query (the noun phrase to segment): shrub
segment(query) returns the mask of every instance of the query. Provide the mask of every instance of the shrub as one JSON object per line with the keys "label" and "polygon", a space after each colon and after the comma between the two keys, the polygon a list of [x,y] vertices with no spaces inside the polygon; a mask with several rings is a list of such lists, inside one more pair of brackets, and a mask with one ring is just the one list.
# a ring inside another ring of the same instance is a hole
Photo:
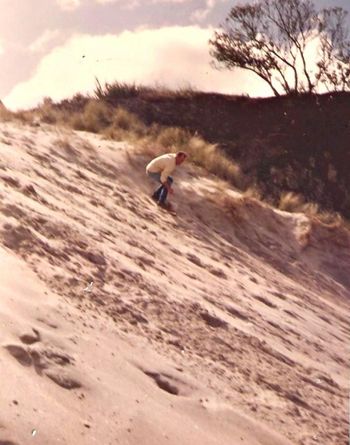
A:
{"label": "shrub", "polygon": [[84,122],[83,115],[80,113],[73,113],[67,120],[68,125],[75,130],[82,131],[84,131],[86,128]]}
{"label": "shrub", "polygon": [[258,200],[262,200],[262,196],[261,192],[257,186],[255,185],[249,187],[244,191],[243,195],[247,198],[252,198]]}
{"label": "shrub", "polygon": [[134,132],[140,135],[146,134],[146,127],[136,115],[120,107],[119,107],[114,111],[112,124],[114,128],[118,128],[127,132]]}
{"label": "shrub", "polygon": [[84,108],[83,114],[81,119],[82,121],[82,129],[96,133],[99,133],[110,125],[112,121],[113,109],[103,101],[90,100]]}
{"label": "shrub", "polygon": [[186,147],[190,138],[190,134],[185,130],[179,128],[173,127],[166,127],[159,129],[156,138],[157,143],[165,148],[170,149],[174,151],[178,151]]}
{"label": "shrub", "polygon": [[293,193],[294,192],[283,192],[280,197],[278,208],[281,210],[289,212],[301,212],[304,201],[303,197],[301,195]]}
{"label": "shrub", "polygon": [[304,198],[300,195],[296,194],[292,192],[283,192],[280,198],[279,206],[278,207],[282,210],[290,212],[298,212],[303,213],[308,216],[312,220],[317,221],[322,224],[326,226],[336,228],[334,227],[346,226],[345,222],[341,215],[335,212],[322,211],[317,203],[305,203]]}
{"label": "shrub", "polygon": [[179,98],[190,98],[197,94],[196,89],[190,85],[186,85],[177,89],[171,89],[160,84],[156,84],[153,86],[146,86],[123,82],[106,83],[102,86],[97,78],[94,93],[96,99],[105,101],[113,105],[118,105],[120,99],[126,99],[135,97],[144,98],[170,99]]}
{"label": "shrub", "polygon": [[226,156],[216,145],[208,143],[199,136],[195,135],[190,138],[187,144],[184,148],[189,154],[193,162],[205,168],[210,172],[231,183],[237,187],[241,187],[242,180],[241,173],[239,166]]}
{"label": "shrub", "polygon": [[64,113],[55,108],[52,99],[45,97],[42,102],[33,112],[34,115],[37,115],[41,122],[49,124],[58,124],[64,122],[63,115]]}
{"label": "shrub", "polygon": [[5,122],[12,120],[13,120],[14,114],[3,105],[1,101],[0,103],[0,121]]}
{"label": "shrub", "polygon": [[130,84],[122,82],[115,82],[111,84],[105,83],[103,87],[96,78],[96,86],[94,92],[96,99],[103,100],[115,105],[118,101],[118,99],[134,97],[139,95],[141,91],[145,92],[149,89],[147,87],[139,86],[134,83]]}

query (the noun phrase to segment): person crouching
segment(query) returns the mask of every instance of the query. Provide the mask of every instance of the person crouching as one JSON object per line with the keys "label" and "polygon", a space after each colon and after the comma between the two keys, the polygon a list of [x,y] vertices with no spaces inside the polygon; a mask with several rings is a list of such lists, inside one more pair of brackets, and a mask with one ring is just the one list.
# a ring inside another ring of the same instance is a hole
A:
{"label": "person crouching", "polygon": [[160,183],[159,187],[155,190],[152,196],[159,206],[166,208],[169,206],[166,200],[169,192],[171,195],[173,192],[172,185],[174,181],[171,175],[177,166],[182,164],[188,156],[186,152],[180,151],[176,153],[168,153],[155,158],[146,166],[146,171],[147,175],[158,183]]}

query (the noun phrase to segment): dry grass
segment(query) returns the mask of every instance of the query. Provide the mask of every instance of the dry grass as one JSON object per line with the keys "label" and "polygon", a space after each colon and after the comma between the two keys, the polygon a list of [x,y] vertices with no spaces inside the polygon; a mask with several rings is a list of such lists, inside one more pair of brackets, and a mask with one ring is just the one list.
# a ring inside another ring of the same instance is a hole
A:
{"label": "dry grass", "polygon": [[243,214],[242,213],[243,207],[243,203],[242,198],[234,198],[230,196],[225,194],[226,195],[219,195],[216,200],[217,203],[223,208],[226,213],[230,216],[232,223],[236,224],[241,223],[244,218]]}
{"label": "dry grass", "polygon": [[96,78],[96,84],[95,88],[94,93],[97,99],[109,102],[113,102],[118,99],[123,98],[135,97],[147,88],[141,86],[137,86],[135,83],[131,84],[120,82],[115,82],[111,84],[106,82],[103,87]]}
{"label": "dry grass", "polygon": [[73,128],[77,130],[82,130],[97,133],[101,132],[105,129],[110,125],[112,121],[113,112],[113,108],[104,103],[96,100],[91,100],[86,104],[84,108],[83,113],[73,113],[71,123]]}
{"label": "dry grass", "polygon": [[64,112],[54,108],[53,101],[49,98],[44,98],[43,102],[34,110],[32,110],[32,114],[30,117],[33,119],[38,118],[41,122],[49,124],[58,124],[64,122]]}
{"label": "dry grass", "polygon": [[32,111],[21,111],[13,112],[7,109],[4,105],[0,104],[0,122],[5,122],[14,121],[22,123],[26,123],[33,124],[33,119],[34,115]]}
{"label": "dry grass", "polygon": [[[81,113],[64,111],[55,107],[51,100],[45,99],[41,105],[32,113],[31,119],[34,119],[34,115],[38,116],[41,121],[46,123],[64,125],[74,129],[103,134],[106,138],[120,141],[125,140],[131,142],[139,147],[138,152],[146,155],[153,156],[169,151],[175,152],[182,150],[188,153],[192,162],[204,168],[209,172],[229,182],[237,187],[241,187],[242,177],[239,167],[231,160],[215,145],[207,142],[197,134],[193,135],[188,131],[174,127],[164,127],[157,125],[146,126],[136,115],[120,107],[114,107],[104,100],[91,99],[86,102]],[[152,89],[120,84],[106,85],[103,91],[100,86],[95,96],[100,96],[104,94],[123,95],[145,94],[156,93]],[[187,94],[188,90],[179,92],[172,92],[172,94]]]}
{"label": "dry grass", "polygon": [[14,119],[14,116],[12,112],[8,110],[5,106],[0,106],[0,121],[2,122],[6,122],[10,121]]}
{"label": "dry grass", "polygon": [[[334,228],[346,227],[345,221],[343,217],[338,213],[334,212],[320,211],[319,212],[313,215],[312,216],[312,217],[323,225],[331,229]],[[304,212],[309,216],[307,212],[308,211]]]}
{"label": "dry grass", "polygon": [[171,89],[163,85],[157,84],[153,86],[148,86],[138,85],[134,83],[130,84],[121,82],[106,83],[102,86],[100,82],[96,78],[96,84],[94,92],[96,98],[112,105],[117,106],[120,100],[123,99],[133,98],[137,97],[141,99],[147,99],[155,98],[159,99],[190,98],[197,93],[196,89],[190,85],[178,88],[179,89]]}
{"label": "dry grass", "polygon": [[301,195],[293,193],[294,192],[283,192],[280,197],[278,208],[281,210],[289,212],[301,212],[301,209],[304,204],[304,199]]}
{"label": "dry grass", "polygon": [[202,167],[209,172],[229,182],[233,185],[240,188],[242,181],[242,176],[239,167],[222,152],[216,145],[208,143],[198,135],[193,135],[188,131],[175,127],[162,127],[157,125],[153,125],[144,132],[139,132],[139,136],[132,142],[136,142],[138,154],[142,154],[148,157],[154,157],[167,152],[171,152],[184,151],[188,153],[190,162]]}
{"label": "dry grass", "polygon": [[235,186],[241,188],[242,178],[239,166],[227,157],[216,145],[208,143],[198,136],[192,136],[188,142],[187,147],[183,147],[187,151],[193,160],[193,162],[205,168],[205,169],[223,179],[228,181]]}
{"label": "dry grass", "polygon": [[252,198],[258,200],[262,200],[262,194],[258,187],[255,185],[249,187],[243,192],[243,196],[244,196],[247,198]]}
{"label": "dry grass", "polygon": [[302,213],[308,216],[312,220],[321,224],[329,228],[338,228],[346,225],[344,220],[339,213],[321,210],[318,204],[314,203],[305,203],[304,199],[301,195],[290,192],[286,192],[281,195],[278,207],[281,210],[293,213]]}
{"label": "dry grass", "polygon": [[[168,151],[176,152],[177,151],[186,151],[189,155],[190,161],[197,165],[202,167],[211,173],[229,182],[233,185],[240,188],[242,181],[242,176],[238,165],[231,160],[214,144],[210,144],[197,134],[193,135],[189,131],[174,127],[154,127],[149,136],[142,142],[146,153],[157,154]],[[149,148],[153,143],[156,149],[150,151]]]}
{"label": "dry grass", "polygon": [[187,146],[191,136],[189,132],[180,128],[172,127],[166,127],[159,130],[156,136],[156,142],[160,145],[167,149],[173,150],[173,151],[182,149]]}

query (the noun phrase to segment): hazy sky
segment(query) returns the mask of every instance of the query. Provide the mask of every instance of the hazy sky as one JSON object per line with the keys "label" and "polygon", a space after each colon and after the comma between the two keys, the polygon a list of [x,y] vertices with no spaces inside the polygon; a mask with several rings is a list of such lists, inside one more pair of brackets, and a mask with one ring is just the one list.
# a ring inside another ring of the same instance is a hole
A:
{"label": "hazy sky", "polygon": [[[238,0],[0,0],[0,97],[7,106],[14,108],[34,105],[46,95],[58,100],[80,91],[90,91],[94,86],[96,76],[102,82],[115,80],[151,84],[162,84],[172,87],[182,87],[190,84],[198,89],[231,93],[247,93],[251,95],[270,95],[270,90],[256,76],[240,71],[232,72],[212,70],[208,50],[208,41],[215,27],[222,22],[230,9]],[[339,5],[349,9],[349,0],[315,0],[317,6]]]}

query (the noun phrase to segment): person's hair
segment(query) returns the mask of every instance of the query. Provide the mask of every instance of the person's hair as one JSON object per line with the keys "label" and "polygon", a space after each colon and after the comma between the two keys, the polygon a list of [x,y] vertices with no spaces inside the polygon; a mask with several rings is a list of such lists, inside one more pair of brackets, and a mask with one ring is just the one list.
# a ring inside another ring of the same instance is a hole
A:
{"label": "person's hair", "polygon": [[182,157],[187,158],[188,156],[188,154],[187,153],[183,151],[180,151],[176,153],[176,157],[179,158],[177,157]]}

